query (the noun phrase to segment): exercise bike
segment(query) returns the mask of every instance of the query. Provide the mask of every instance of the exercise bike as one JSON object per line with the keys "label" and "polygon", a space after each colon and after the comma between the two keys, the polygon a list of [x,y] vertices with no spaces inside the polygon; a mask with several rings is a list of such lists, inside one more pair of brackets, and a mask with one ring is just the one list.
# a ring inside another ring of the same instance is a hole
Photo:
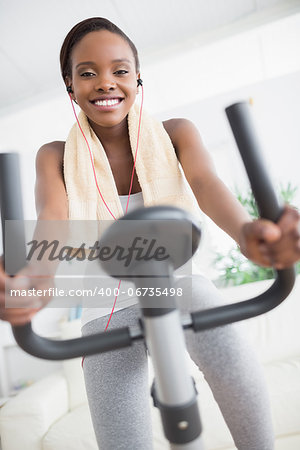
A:
{"label": "exercise bike", "polygon": [[[277,271],[275,281],[267,291],[256,297],[236,303],[180,316],[176,302],[176,296],[169,296],[167,302],[160,303],[160,297],[141,294],[138,298],[141,312],[140,322],[134,327],[125,327],[85,337],[63,341],[51,340],[37,335],[32,329],[31,323],[13,327],[13,334],[20,347],[31,355],[50,360],[61,360],[111,351],[124,347],[131,346],[134,341],[144,339],[149,350],[153,363],[155,379],[151,390],[155,405],[159,408],[164,431],[172,449],[185,450],[202,450],[201,431],[202,431],[195,386],[187,368],[184,335],[183,330],[190,328],[196,332],[247,319],[265,313],[279,305],[291,292],[295,279],[295,272],[292,268]],[[188,261],[198,248],[201,232],[197,221],[189,214],[181,209],[169,206],[157,206],[135,210],[112,224],[101,236],[100,242],[104,247],[125,246],[137,236],[151,236],[164,248],[168,257],[137,260],[133,259],[127,266],[121,259],[113,258],[100,265],[110,275],[119,279],[132,280],[138,293],[148,287],[170,289],[174,287],[174,271]],[[279,219],[282,210],[260,156],[260,149],[255,135],[248,104],[243,102],[226,107],[226,113],[246,169],[261,216],[275,222]],[[17,154],[0,154],[1,208],[3,239],[6,220],[16,220],[22,222],[22,205]],[[5,270],[12,276],[19,271],[26,262],[24,234],[20,224],[14,231],[16,247],[22,249],[23,253],[14,266]],[[8,250],[4,246],[4,257]]]}

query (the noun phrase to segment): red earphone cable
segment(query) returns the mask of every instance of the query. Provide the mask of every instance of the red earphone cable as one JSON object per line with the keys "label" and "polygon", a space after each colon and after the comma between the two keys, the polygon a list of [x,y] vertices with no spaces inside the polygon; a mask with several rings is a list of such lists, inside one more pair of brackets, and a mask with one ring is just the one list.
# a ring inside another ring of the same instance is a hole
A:
{"label": "red earphone cable", "polygon": [[91,162],[94,175],[95,182],[99,193],[101,198],[103,201],[106,207],[110,213],[112,217],[116,220],[115,216],[113,214],[106,203],[100,191],[98,184],[93,160],[93,156],[88,142],[85,135],[79,122],[78,117],[75,110],[70,92],[69,94],[69,98],[70,96],[71,103],[76,120],[79,128],[83,136],[88,148]]}
{"label": "red earphone cable", "polygon": [[[142,97],[140,110],[139,119],[138,130],[137,143],[136,147],[135,156],[132,174],[131,178],[131,182],[129,192],[126,208],[126,214],[128,209],[130,196],[132,188],[134,173],[137,155],[138,148],[139,144],[140,131],[141,121],[141,117],[143,105],[143,96],[144,98],[143,91],[143,86],[141,86],[142,92]],[[106,331],[108,327],[115,308],[116,303],[118,295],[115,298],[111,313],[105,328],[105,332]],[[121,285],[121,280],[119,280],[118,291],[119,294],[120,283]]]}
{"label": "red earphone cable", "polygon": [[132,188],[133,182],[134,173],[136,162],[137,154],[139,143],[140,133],[141,121],[143,104],[144,96],[143,85],[141,85],[142,94],[142,98],[141,103],[139,116],[138,131],[137,141],[133,169],[132,173],[130,186],[128,198],[126,208],[126,214],[128,209],[130,196]]}
{"label": "red earphone cable", "polygon": [[[109,212],[115,221],[116,218],[111,211],[105,201],[100,191],[98,183],[95,169],[93,156],[88,142],[80,124],[73,104],[73,100],[71,95],[69,91],[69,95],[71,102],[72,107],[77,123],[86,143],[88,148],[91,162],[96,186],[100,196]],[[128,210],[129,203],[133,182],[135,167],[136,162],[139,143],[141,123],[142,112],[144,96],[143,86],[141,84],[142,96],[139,117],[137,142],[134,161],[129,192],[127,202],[125,214]],[[109,318],[105,328],[105,332],[109,325],[112,316],[114,312],[115,307],[118,295],[117,293],[115,298]],[[121,280],[119,280],[118,291],[119,292],[120,287],[121,283]],[[82,363],[83,365],[83,360]]]}

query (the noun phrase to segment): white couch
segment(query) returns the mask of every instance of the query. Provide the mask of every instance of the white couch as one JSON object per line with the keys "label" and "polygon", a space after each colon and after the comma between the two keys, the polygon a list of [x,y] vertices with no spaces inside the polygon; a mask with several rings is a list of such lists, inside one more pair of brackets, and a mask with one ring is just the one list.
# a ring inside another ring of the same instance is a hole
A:
{"label": "white couch", "polygon": [[[6,403],[0,411],[0,433],[3,450],[97,450],[85,393],[80,358],[64,362],[63,370],[37,382]],[[241,323],[247,330],[262,363],[270,392],[276,436],[276,450],[300,450],[300,278],[298,277],[294,291],[284,303],[274,310],[263,316]],[[208,450],[235,449],[231,438],[216,404],[202,376],[191,362],[191,371],[196,380],[199,394],[202,421],[204,428],[203,436]],[[270,281],[265,281],[227,289],[223,291],[229,301],[240,300],[255,295],[265,289]],[[158,411],[153,408],[154,433],[155,437],[154,446],[155,450],[167,449],[168,445],[162,434]],[[63,331],[64,337],[72,337],[80,333],[80,325],[77,320],[66,325]]]}

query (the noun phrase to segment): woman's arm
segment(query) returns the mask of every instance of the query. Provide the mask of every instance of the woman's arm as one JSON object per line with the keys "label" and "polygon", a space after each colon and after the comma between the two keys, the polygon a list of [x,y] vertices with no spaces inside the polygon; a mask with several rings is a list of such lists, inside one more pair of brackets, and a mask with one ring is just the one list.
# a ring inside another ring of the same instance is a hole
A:
{"label": "woman's arm", "polygon": [[183,119],[173,119],[163,123],[172,141],[179,161],[201,209],[206,214],[222,229],[234,239],[240,246],[243,253],[249,258],[261,265],[266,266],[273,265],[278,268],[288,267],[300,258],[300,232],[299,228],[300,218],[299,213],[293,208],[286,206],[280,221],[276,225],[267,220],[261,219],[253,221],[242,206],[217,175],[211,158],[204,146],[196,126],[190,121]]}
{"label": "woman's arm", "polygon": [[[55,142],[44,145],[38,152],[36,159],[36,182],[35,191],[37,218],[37,222],[33,238],[39,242],[41,240],[40,236],[47,236],[47,240],[58,238],[62,240],[66,234],[61,230],[65,229],[62,225],[68,217],[68,206],[67,197],[64,184],[62,166],[63,160],[64,146],[64,142]],[[0,260],[0,319],[9,321],[13,325],[21,325],[31,320],[34,315],[51,299],[51,295],[46,294],[38,298],[30,296],[15,297],[11,297],[9,293],[12,289],[28,290],[33,288],[46,291],[53,286],[53,278],[58,262],[49,262],[46,251],[42,261],[35,261],[31,260],[27,266],[23,269],[13,278],[6,275],[3,268],[3,261]]]}
{"label": "woman's arm", "polygon": [[197,129],[193,123],[184,119],[173,119],[165,123],[165,127],[171,138],[179,161],[195,196],[202,211],[207,215],[221,228],[236,241],[239,241],[240,232],[243,225],[251,220],[249,215],[217,175],[212,159],[204,146],[200,135]]}
{"label": "woman's arm", "polygon": [[[35,231],[32,239],[39,243],[45,239],[50,243],[55,240],[59,241],[60,246],[62,246],[67,236],[68,226],[68,201],[64,182],[63,169],[64,142],[60,141],[50,143],[46,144],[39,149],[36,158],[36,173],[35,198],[37,217],[37,221]],[[41,271],[46,270],[54,274],[59,263],[58,260],[54,261],[50,261],[49,256],[51,254],[52,246],[45,252],[41,262],[36,262],[37,270],[39,265]]]}
{"label": "woman's arm", "polygon": [[35,198],[37,217],[40,220],[68,220],[68,204],[63,175],[63,165],[64,143],[65,142],[58,141],[46,144],[39,149],[36,158],[36,173]]}

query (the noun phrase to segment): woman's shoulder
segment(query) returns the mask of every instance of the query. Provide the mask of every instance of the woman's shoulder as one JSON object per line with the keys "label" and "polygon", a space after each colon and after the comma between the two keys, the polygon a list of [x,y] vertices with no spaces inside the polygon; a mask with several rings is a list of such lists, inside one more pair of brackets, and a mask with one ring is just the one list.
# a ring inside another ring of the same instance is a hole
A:
{"label": "woman's shoulder", "polygon": [[37,161],[45,162],[49,162],[52,160],[58,160],[63,161],[65,142],[63,141],[52,141],[41,146],[37,153],[36,157]]}
{"label": "woman's shoulder", "polygon": [[187,145],[187,141],[196,142],[200,142],[201,140],[199,132],[195,124],[191,120],[183,118],[173,118],[162,122],[164,128],[168,134],[175,148],[176,149],[183,144]]}
{"label": "woman's shoulder", "polygon": [[163,125],[165,129],[168,133],[176,133],[184,131],[187,129],[195,128],[194,124],[191,120],[183,118],[172,118],[162,122]]}
{"label": "woman's shoulder", "polygon": [[38,149],[38,154],[48,156],[53,155],[60,156],[58,155],[63,156],[64,153],[65,141],[51,141],[53,142],[46,143],[40,147],[39,151]]}
{"label": "woman's shoulder", "polygon": [[37,169],[42,168],[49,168],[54,165],[56,167],[60,169],[62,168],[63,162],[64,151],[65,143],[64,141],[54,141],[45,144],[41,146],[37,153],[36,158],[36,163]]}

